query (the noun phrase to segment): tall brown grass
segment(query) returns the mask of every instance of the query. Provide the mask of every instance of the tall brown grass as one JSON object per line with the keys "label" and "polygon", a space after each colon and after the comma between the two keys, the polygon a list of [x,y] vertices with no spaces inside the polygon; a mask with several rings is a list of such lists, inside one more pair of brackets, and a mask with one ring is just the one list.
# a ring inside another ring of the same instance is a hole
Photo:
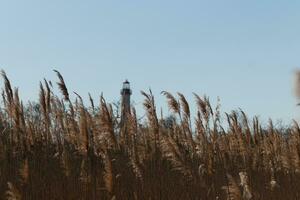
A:
{"label": "tall brown grass", "polygon": [[153,92],[140,92],[145,97],[144,106],[147,118],[146,122],[140,123],[133,107],[125,125],[121,125],[119,115],[111,104],[106,102],[102,95],[97,104],[90,94],[88,107],[78,93],[73,94],[76,99],[73,103],[62,75],[57,70],[59,88],[63,97],[53,93],[53,84],[45,79],[40,85],[39,102],[26,105],[19,98],[18,89],[14,89],[6,74],[2,71],[4,83],[0,116],[0,191],[1,199],[136,199],[243,199],[300,199],[300,155],[300,127],[295,121],[293,126],[283,129],[275,127],[271,120],[267,128],[264,128],[256,117],[251,121],[242,110],[225,115],[228,123],[228,128],[222,128],[220,108],[218,104],[214,110],[208,98],[195,94],[196,116],[191,115],[190,105],[183,94],[174,95],[168,92],[162,92],[167,100],[172,117],[158,117]]}

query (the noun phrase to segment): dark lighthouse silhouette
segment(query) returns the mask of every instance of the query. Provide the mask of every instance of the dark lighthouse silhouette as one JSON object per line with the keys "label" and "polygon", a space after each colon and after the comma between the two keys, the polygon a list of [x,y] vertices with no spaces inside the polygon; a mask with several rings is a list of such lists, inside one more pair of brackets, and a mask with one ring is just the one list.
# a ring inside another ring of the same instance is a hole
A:
{"label": "dark lighthouse silhouette", "polygon": [[128,119],[128,117],[131,113],[131,100],[132,90],[130,88],[130,83],[127,79],[124,83],[123,81],[123,88],[121,90],[121,121],[121,125],[123,128]]}

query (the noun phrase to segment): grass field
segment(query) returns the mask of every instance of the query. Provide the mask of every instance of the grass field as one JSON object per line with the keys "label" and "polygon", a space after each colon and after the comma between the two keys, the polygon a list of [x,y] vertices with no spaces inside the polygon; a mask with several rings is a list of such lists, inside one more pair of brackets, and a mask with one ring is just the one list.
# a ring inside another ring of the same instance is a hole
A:
{"label": "grass field", "polygon": [[[234,199],[289,200],[300,199],[300,129],[296,121],[292,127],[282,129],[274,127],[272,121],[263,127],[257,118],[249,119],[243,111],[234,111],[229,114],[221,113],[219,104],[213,108],[207,97],[201,97],[195,94],[195,102],[197,106],[196,116],[191,116],[189,104],[181,93],[175,95],[163,92],[169,107],[173,117],[165,117],[158,113],[155,106],[155,100],[151,92],[140,92],[144,97],[144,106],[147,118],[146,123],[140,123],[133,108],[125,124],[121,126],[118,109],[105,101],[104,97],[94,101],[90,96],[90,102],[84,102],[78,94],[73,95],[77,97],[75,102],[70,101],[69,93],[62,76],[57,71],[60,94],[54,94],[51,82],[43,81],[40,86],[39,102],[24,105],[18,95],[18,90],[13,88],[6,74],[2,72],[4,83],[0,116],[0,199],[42,199],[46,200],[65,199],[108,199],[151,200],[164,199],[168,200],[205,199]],[[226,129],[222,128],[220,120],[223,116],[227,121]]]}

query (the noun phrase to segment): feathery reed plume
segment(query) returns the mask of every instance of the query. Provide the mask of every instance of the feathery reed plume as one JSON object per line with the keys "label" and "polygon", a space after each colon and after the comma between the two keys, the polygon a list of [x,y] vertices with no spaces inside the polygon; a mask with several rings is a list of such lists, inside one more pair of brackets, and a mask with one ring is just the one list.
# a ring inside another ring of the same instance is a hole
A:
{"label": "feathery reed plume", "polygon": [[4,80],[4,85],[7,99],[9,104],[12,104],[13,102],[13,92],[10,81],[9,80],[4,70],[1,70],[1,74]]}
{"label": "feathery reed plume", "polygon": [[2,88],[1,97],[2,95],[2,99],[4,106],[5,109],[8,105],[7,99],[5,95],[5,92]]}
{"label": "feathery reed plume", "polygon": [[242,113],[242,118],[243,126],[245,130],[247,139],[247,144],[250,145],[252,140],[251,131],[249,126],[249,122],[248,118],[246,114],[243,110],[240,109],[241,115]]}
{"label": "feathery reed plume", "polygon": [[182,124],[184,128],[183,129],[185,132],[185,129],[188,135],[188,139],[190,143],[190,144],[194,149],[194,142],[192,132],[191,122],[190,111],[189,105],[186,99],[183,94],[179,93],[177,93],[179,97],[181,105],[183,112],[183,124]]}
{"label": "feathery reed plume", "polygon": [[77,132],[78,128],[77,124],[75,120],[75,113],[73,105],[69,97],[68,89],[67,88],[63,77],[60,73],[59,71],[55,70],[53,71],[56,72],[56,73],[60,81],[61,82],[57,82],[58,85],[60,90],[64,97],[64,100],[68,102],[70,111],[71,118],[70,116],[71,126],[72,132],[75,133]]}
{"label": "feathery reed plume", "polygon": [[212,114],[212,109],[208,99],[207,97],[204,97],[204,100],[200,98],[200,96],[198,94],[194,93],[193,94],[196,99],[196,101],[199,111],[201,111],[202,116],[203,115],[206,122],[207,125],[208,123],[209,119],[211,112]]}
{"label": "feathery reed plume", "polygon": [[45,79],[44,78],[44,83],[46,87],[46,92],[45,99],[47,111],[49,113],[51,113],[51,89],[49,84],[47,80]]}
{"label": "feathery reed plume", "polygon": [[70,101],[69,96],[68,90],[65,83],[64,79],[60,72],[56,70],[54,70],[54,71],[57,75],[59,79],[59,82],[56,83],[58,84],[60,91],[61,91],[63,95],[65,100],[68,101]]}
{"label": "feathery reed plume", "polygon": [[40,83],[40,92],[39,97],[41,109],[44,119],[45,123],[46,131],[46,135],[47,139],[45,140],[49,141],[50,137],[49,129],[50,123],[49,115],[47,107],[46,93],[43,86],[41,82]]}
{"label": "feathery reed plume", "polygon": [[40,99],[40,103],[42,110],[42,111],[45,117],[47,114],[47,107],[45,91],[43,86],[41,82],[40,83],[40,93],[39,95]]}
{"label": "feathery reed plume", "polygon": [[201,141],[202,143],[205,139],[206,141],[206,136],[205,132],[206,130],[203,124],[202,117],[200,111],[198,111],[197,114],[197,116],[195,120],[195,123],[198,136],[198,139],[202,140]]}
{"label": "feathery reed plume", "polygon": [[141,93],[145,98],[143,105],[147,112],[147,116],[150,124],[150,128],[152,129],[152,132],[154,136],[155,150],[157,150],[157,146],[159,141],[159,125],[157,116],[155,103],[154,98],[154,97],[151,90],[149,91],[150,93],[148,94],[142,91],[141,92]]}
{"label": "feathery reed plume", "polygon": [[164,91],[160,93],[167,97],[169,109],[173,111],[175,113],[180,113],[180,105],[176,99],[171,93]]}
{"label": "feathery reed plume", "polygon": [[113,114],[110,108],[111,108],[111,106],[107,104],[103,96],[101,96],[100,101],[100,108],[101,112],[100,119],[100,123],[103,131],[108,133],[109,135],[110,141],[113,147],[117,147],[118,143],[114,132],[114,125]]}
{"label": "feathery reed plume", "polygon": [[80,100],[80,132],[81,138],[80,136],[80,141],[82,145],[81,151],[82,149],[84,152],[88,152],[89,148],[89,135],[88,124],[86,111],[84,107],[83,100],[81,96],[75,92],[74,92]]}
{"label": "feathery reed plume", "polygon": [[19,131],[20,131],[20,113],[21,113],[20,109],[21,109],[19,96],[18,92],[18,88],[15,88],[14,93],[13,111],[13,116],[15,124],[16,129]]}
{"label": "feathery reed plume", "polygon": [[177,93],[180,98],[181,105],[184,113],[184,119],[185,117],[188,121],[190,118],[190,110],[189,105],[186,99],[183,94],[179,93]]}
{"label": "feathery reed plume", "polygon": [[94,101],[90,93],[88,94],[89,96],[89,98],[93,111],[95,111],[95,106]]}

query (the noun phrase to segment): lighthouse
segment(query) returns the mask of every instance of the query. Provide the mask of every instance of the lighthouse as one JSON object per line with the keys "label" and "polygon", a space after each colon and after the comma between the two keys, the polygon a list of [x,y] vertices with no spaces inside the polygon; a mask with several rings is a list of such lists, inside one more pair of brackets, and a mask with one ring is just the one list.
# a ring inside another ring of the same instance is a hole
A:
{"label": "lighthouse", "polygon": [[130,100],[130,98],[132,94],[132,92],[130,88],[130,83],[127,79],[124,83],[123,81],[123,88],[121,90],[121,97],[122,101],[121,106],[121,123],[122,125],[126,124],[126,122],[128,118],[127,116],[131,113]]}

